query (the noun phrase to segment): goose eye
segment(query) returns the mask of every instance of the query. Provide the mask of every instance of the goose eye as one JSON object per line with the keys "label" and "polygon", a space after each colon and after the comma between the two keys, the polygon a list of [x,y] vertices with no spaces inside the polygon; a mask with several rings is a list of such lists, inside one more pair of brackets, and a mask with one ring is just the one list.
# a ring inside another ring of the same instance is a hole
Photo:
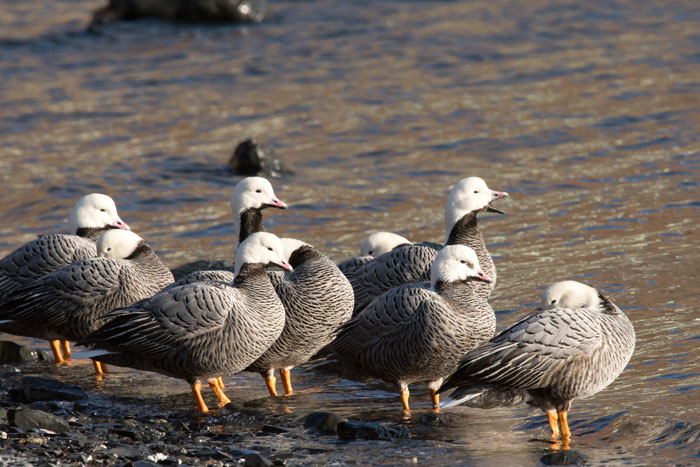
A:
{"label": "goose eye", "polygon": [[270,247],[268,247],[269,252],[270,251],[272,251],[274,250]]}
{"label": "goose eye", "polygon": [[465,264],[466,264],[466,261],[464,260],[460,260],[460,263]]}
{"label": "goose eye", "polygon": [[106,249],[108,250],[106,251],[110,251],[113,249],[110,247]]}
{"label": "goose eye", "polygon": [[102,212],[106,212],[106,209],[103,208],[99,210]]}
{"label": "goose eye", "polygon": [[262,192],[259,188],[258,190],[257,188],[256,193],[261,193]]}
{"label": "goose eye", "polygon": [[555,304],[556,303],[556,299],[555,299],[551,301],[551,304]]}
{"label": "goose eye", "polygon": [[370,255],[374,254],[373,253],[373,250],[371,250],[367,253]]}
{"label": "goose eye", "polygon": [[479,193],[478,190],[475,190],[474,193]]}

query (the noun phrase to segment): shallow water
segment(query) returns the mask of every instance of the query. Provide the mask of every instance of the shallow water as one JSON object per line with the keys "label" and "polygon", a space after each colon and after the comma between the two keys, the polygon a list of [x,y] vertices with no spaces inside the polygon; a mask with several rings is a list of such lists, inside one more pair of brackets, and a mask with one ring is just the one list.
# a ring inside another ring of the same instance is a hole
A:
{"label": "shallow water", "polygon": [[[574,402],[570,417],[575,438],[571,446],[595,464],[695,463],[700,455],[700,386],[699,257],[700,237],[693,232],[700,215],[700,7],[693,1],[596,1],[346,2],[276,1],[269,21],[253,26],[204,26],[145,20],[115,25],[96,35],[82,32],[92,10],[104,2],[83,0],[4,1],[0,18],[0,204],[0,255],[41,233],[60,230],[74,201],[85,192],[103,191],[115,198],[122,218],[152,244],[170,267],[195,259],[232,259],[234,235],[228,200],[237,178],[223,168],[237,142],[254,135],[272,147],[297,173],[272,183],[291,209],[265,212],[267,227],[277,234],[301,238],[340,260],[355,254],[368,231],[392,230],[416,240],[444,240],[443,210],[447,192],[459,178],[475,174],[512,197],[498,203],[507,216],[481,216],[482,231],[496,260],[499,282],[491,301],[503,327],[533,308],[543,287],[558,279],[580,279],[607,292],[635,323],[638,347],[626,371],[607,389],[593,398]],[[434,464],[532,464],[550,449],[543,415],[527,408],[486,411],[462,408],[444,411],[442,424],[431,426],[425,390],[413,389],[414,415],[405,420],[392,388],[341,381],[306,368],[293,372],[298,389],[323,388],[288,404],[331,409],[355,418],[408,424],[412,440],[355,443],[336,449],[326,462],[430,462]],[[155,376],[134,392],[157,403],[190,409],[186,384]],[[229,398],[240,401],[266,395],[258,375],[228,376]],[[155,396],[164,389],[183,396],[166,400]],[[118,382],[130,372],[118,372],[103,390]]]}

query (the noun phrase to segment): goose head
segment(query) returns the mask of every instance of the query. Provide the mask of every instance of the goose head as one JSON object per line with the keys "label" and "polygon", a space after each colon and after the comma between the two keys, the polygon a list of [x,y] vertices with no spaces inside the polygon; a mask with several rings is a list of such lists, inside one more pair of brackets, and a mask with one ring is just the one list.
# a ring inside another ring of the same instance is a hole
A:
{"label": "goose head", "polygon": [[449,237],[452,227],[467,214],[479,212],[483,210],[503,214],[505,213],[489,204],[493,201],[509,196],[507,192],[496,191],[489,188],[484,180],[478,177],[468,177],[457,182],[450,192],[446,205],[445,214],[447,237]]}
{"label": "goose head", "polygon": [[412,242],[397,234],[390,232],[374,232],[376,233],[369,234],[363,241],[360,248],[361,256],[370,256],[377,257],[392,250],[396,247],[402,245],[410,245]]}
{"label": "goose head", "polygon": [[542,304],[542,309],[547,310],[557,308],[586,308],[600,311],[601,305],[601,297],[596,289],[579,282],[570,280],[555,283],[548,286],[543,295]]}
{"label": "goose head", "polygon": [[288,205],[277,198],[270,182],[264,178],[255,176],[256,177],[248,177],[240,181],[236,186],[234,190],[230,201],[232,213],[238,218],[242,212],[248,209],[263,209],[269,207],[273,207],[285,209]]}
{"label": "goose head", "polygon": [[129,257],[145,241],[138,235],[130,230],[109,230],[99,237],[97,241],[97,248],[98,256],[106,258],[114,258],[123,259]]}
{"label": "goose head", "polygon": [[77,201],[70,215],[69,220],[70,231],[74,233],[79,229],[84,228],[93,228],[100,229],[108,227],[129,230],[129,226],[119,217],[115,203],[112,198],[106,195],[98,193],[93,193],[84,196]]}
{"label": "goose head", "polygon": [[238,246],[235,254],[234,263],[235,273],[237,276],[244,264],[255,263],[260,263],[264,265],[272,264],[287,270],[293,270],[284,255],[284,250],[282,242],[276,235],[266,232],[258,232],[252,234]]}
{"label": "goose head", "polygon": [[434,260],[431,267],[431,285],[433,289],[438,282],[464,282],[470,280],[476,280],[490,283],[491,279],[483,271],[480,266],[476,254],[473,249],[464,245],[450,245],[442,248]]}

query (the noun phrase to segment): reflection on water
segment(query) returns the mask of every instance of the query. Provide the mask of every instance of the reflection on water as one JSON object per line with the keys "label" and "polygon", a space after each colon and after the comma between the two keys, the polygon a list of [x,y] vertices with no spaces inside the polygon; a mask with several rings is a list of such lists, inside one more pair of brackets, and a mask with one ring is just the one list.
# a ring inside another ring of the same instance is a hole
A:
{"label": "reflection on water", "polygon": [[[499,283],[492,300],[502,327],[533,308],[544,285],[567,278],[582,280],[609,293],[635,323],[638,346],[628,368],[610,388],[591,399],[574,402],[570,418],[577,448],[593,461],[645,463],[652,454],[661,462],[687,463],[698,452],[699,328],[697,317],[700,238],[694,233],[700,205],[699,80],[700,12],[693,2],[512,1],[438,2],[274,2],[271,20],[256,26],[199,26],[146,21],[118,24],[96,36],[81,32],[98,0],[5,2],[0,20],[0,154],[0,255],[40,233],[60,229],[73,202],[87,191],[105,191],[117,200],[121,216],[157,249],[170,266],[201,258],[231,259],[235,235],[227,201],[236,181],[223,166],[238,141],[254,135],[274,147],[297,174],[273,183],[279,196],[291,205],[289,211],[265,213],[270,231],[305,239],[339,260],[355,254],[366,232],[391,229],[415,241],[444,239],[443,209],[447,191],[461,176],[481,175],[492,188],[511,192],[504,216],[482,216],[482,228],[499,270]],[[432,428],[419,396],[415,415],[403,422],[391,388],[332,380],[309,369],[298,371],[297,384],[324,388],[309,400],[349,416],[410,424],[414,439],[379,446],[360,443],[355,454],[370,460],[436,462],[443,454],[488,463],[537,461],[546,448],[545,443],[527,443],[546,434],[544,417],[526,408],[479,411],[459,407],[443,415],[443,424]],[[230,377],[231,398],[264,397],[264,388],[255,375]]]}

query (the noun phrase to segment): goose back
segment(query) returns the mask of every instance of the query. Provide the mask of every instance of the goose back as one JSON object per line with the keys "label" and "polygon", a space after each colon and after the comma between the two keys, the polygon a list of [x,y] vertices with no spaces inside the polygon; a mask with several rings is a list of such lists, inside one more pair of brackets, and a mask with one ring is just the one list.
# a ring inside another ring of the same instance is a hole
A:
{"label": "goose back", "polygon": [[285,325],[281,335],[269,349],[247,369],[263,373],[271,369],[291,367],[306,362],[321,348],[332,341],[339,326],[348,320],[352,315],[353,299],[352,289],[347,279],[330,259],[310,246],[305,246],[294,251],[290,257],[290,263],[295,269],[290,272],[267,272],[285,309],[286,315]]}

